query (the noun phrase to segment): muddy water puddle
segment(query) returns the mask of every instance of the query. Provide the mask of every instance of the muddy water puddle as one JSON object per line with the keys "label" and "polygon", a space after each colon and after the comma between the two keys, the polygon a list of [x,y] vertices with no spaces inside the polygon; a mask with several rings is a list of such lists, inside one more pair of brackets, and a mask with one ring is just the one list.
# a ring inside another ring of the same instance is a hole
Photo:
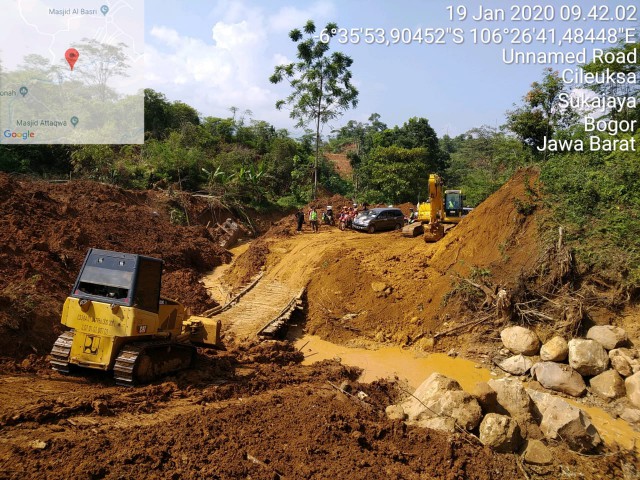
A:
{"label": "muddy water puddle", "polygon": [[[307,335],[295,341],[296,348],[300,349],[305,356],[303,363],[308,365],[322,360],[339,358],[343,365],[360,367],[363,371],[359,380],[368,383],[377,379],[397,377],[407,382],[411,389],[416,389],[428,376],[436,372],[457,380],[465,391],[472,392],[476,383],[500,376],[469,360],[450,357],[446,354],[436,353],[418,357],[412,352],[398,347],[382,347],[376,350],[372,350],[342,346],[325,341],[318,337]],[[601,408],[586,406],[578,402],[569,400],[572,404],[588,413],[592,421],[606,444],[617,443],[628,450],[640,447],[640,433],[635,431],[623,420],[614,418]]]}
{"label": "muddy water puddle", "polygon": [[339,358],[343,365],[362,367],[363,371],[359,380],[366,383],[382,378],[397,377],[406,381],[412,389],[416,388],[429,376],[435,372],[441,373],[457,380],[465,391],[472,391],[476,383],[494,378],[490,371],[482,368],[476,368],[476,364],[468,360],[450,357],[445,354],[436,353],[423,357],[417,357],[411,352],[398,347],[382,347],[376,350],[370,350],[362,348],[354,348],[337,345],[323,340],[316,336],[304,336],[294,344],[299,350],[302,346],[302,351],[305,356],[304,364],[309,364],[328,359]]}

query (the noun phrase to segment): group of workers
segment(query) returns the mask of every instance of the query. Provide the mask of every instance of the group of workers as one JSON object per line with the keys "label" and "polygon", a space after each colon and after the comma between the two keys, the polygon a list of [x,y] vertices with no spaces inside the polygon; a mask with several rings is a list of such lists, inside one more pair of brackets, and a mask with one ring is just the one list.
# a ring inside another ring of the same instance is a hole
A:
{"label": "group of workers", "polygon": [[[319,232],[320,221],[326,225],[334,226],[336,223],[336,218],[332,207],[328,206],[326,210],[320,208],[320,214],[315,207],[311,207],[308,212],[308,219],[313,232]],[[359,212],[355,204],[351,207],[343,206],[337,217],[339,228],[343,230],[351,227],[353,220]],[[295,215],[297,226],[296,233],[302,233],[302,227],[305,221],[305,212],[300,208]],[[362,211],[366,211],[369,205],[365,203]]]}

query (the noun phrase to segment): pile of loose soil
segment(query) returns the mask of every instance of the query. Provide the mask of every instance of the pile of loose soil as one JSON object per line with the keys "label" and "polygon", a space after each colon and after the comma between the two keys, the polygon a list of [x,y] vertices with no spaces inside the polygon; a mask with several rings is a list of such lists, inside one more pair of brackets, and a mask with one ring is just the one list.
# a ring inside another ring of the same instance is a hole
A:
{"label": "pile of loose soil", "polygon": [[[419,238],[407,239],[394,232],[376,234],[376,239],[364,234],[361,242],[343,245],[336,241],[336,249],[326,250],[320,262],[322,266],[320,274],[313,276],[308,288],[308,331],[338,343],[367,339],[376,342],[391,342],[403,345],[418,344],[427,350],[432,348],[431,336],[468,321],[473,312],[462,295],[452,295],[462,278],[490,278],[492,284],[498,284],[508,289],[516,288],[521,273],[534,269],[541,250],[536,220],[540,212],[529,215],[522,214],[519,205],[526,201],[537,175],[532,169],[519,173],[466,217],[441,240],[434,244],[426,244]],[[467,338],[457,335],[452,338],[443,337],[436,346],[441,350],[465,345]],[[487,340],[486,333],[496,337],[494,325],[489,324],[477,326],[475,333],[480,345]]]}
{"label": "pile of loose soil", "polygon": [[210,270],[231,258],[229,253],[218,245],[215,231],[200,225],[182,226],[172,224],[166,194],[158,192],[135,192],[93,182],[77,181],[59,184],[18,180],[5,174],[0,174],[0,306],[0,349],[2,357],[21,357],[29,353],[47,354],[61,329],[60,316],[62,304],[72,286],[88,248],[92,247],[147,255],[164,259],[163,295],[182,301],[196,313],[216,305],[197,278],[199,274]]}

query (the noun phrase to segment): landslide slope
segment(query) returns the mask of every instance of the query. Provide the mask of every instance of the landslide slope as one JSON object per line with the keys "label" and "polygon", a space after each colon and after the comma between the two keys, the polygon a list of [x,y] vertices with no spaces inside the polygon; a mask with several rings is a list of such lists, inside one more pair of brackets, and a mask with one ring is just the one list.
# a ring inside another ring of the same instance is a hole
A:
{"label": "landslide slope", "polygon": [[71,288],[88,248],[92,247],[143,254],[161,258],[165,261],[165,275],[163,279],[163,293],[184,303],[197,313],[215,305],[198,279],[201,272],[209,271],[229,259],[229,253],[217,245],[213,232],[202,226],[185,227],[170,223],[166,200],[157,192],[135,192],[89,181],[74,181],[62,184],[18,180],[0,172],[0,295],[0,356],[18,358],[30,353],[47,354],[60,330],[60,315],[63,302]]}

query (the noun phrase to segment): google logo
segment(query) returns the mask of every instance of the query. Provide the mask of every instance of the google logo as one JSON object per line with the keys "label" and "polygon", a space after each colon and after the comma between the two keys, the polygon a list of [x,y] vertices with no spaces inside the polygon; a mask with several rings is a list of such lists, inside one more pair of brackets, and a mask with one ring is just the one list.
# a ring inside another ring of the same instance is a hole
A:
{"label": "google logo", "polygon": [[26,140],[31,138],[35,138],[35,132],[30,131],[22,132],[17,132],[9,130],[5,130],[2,135],[6,138],[22,138],[22,140]]}

